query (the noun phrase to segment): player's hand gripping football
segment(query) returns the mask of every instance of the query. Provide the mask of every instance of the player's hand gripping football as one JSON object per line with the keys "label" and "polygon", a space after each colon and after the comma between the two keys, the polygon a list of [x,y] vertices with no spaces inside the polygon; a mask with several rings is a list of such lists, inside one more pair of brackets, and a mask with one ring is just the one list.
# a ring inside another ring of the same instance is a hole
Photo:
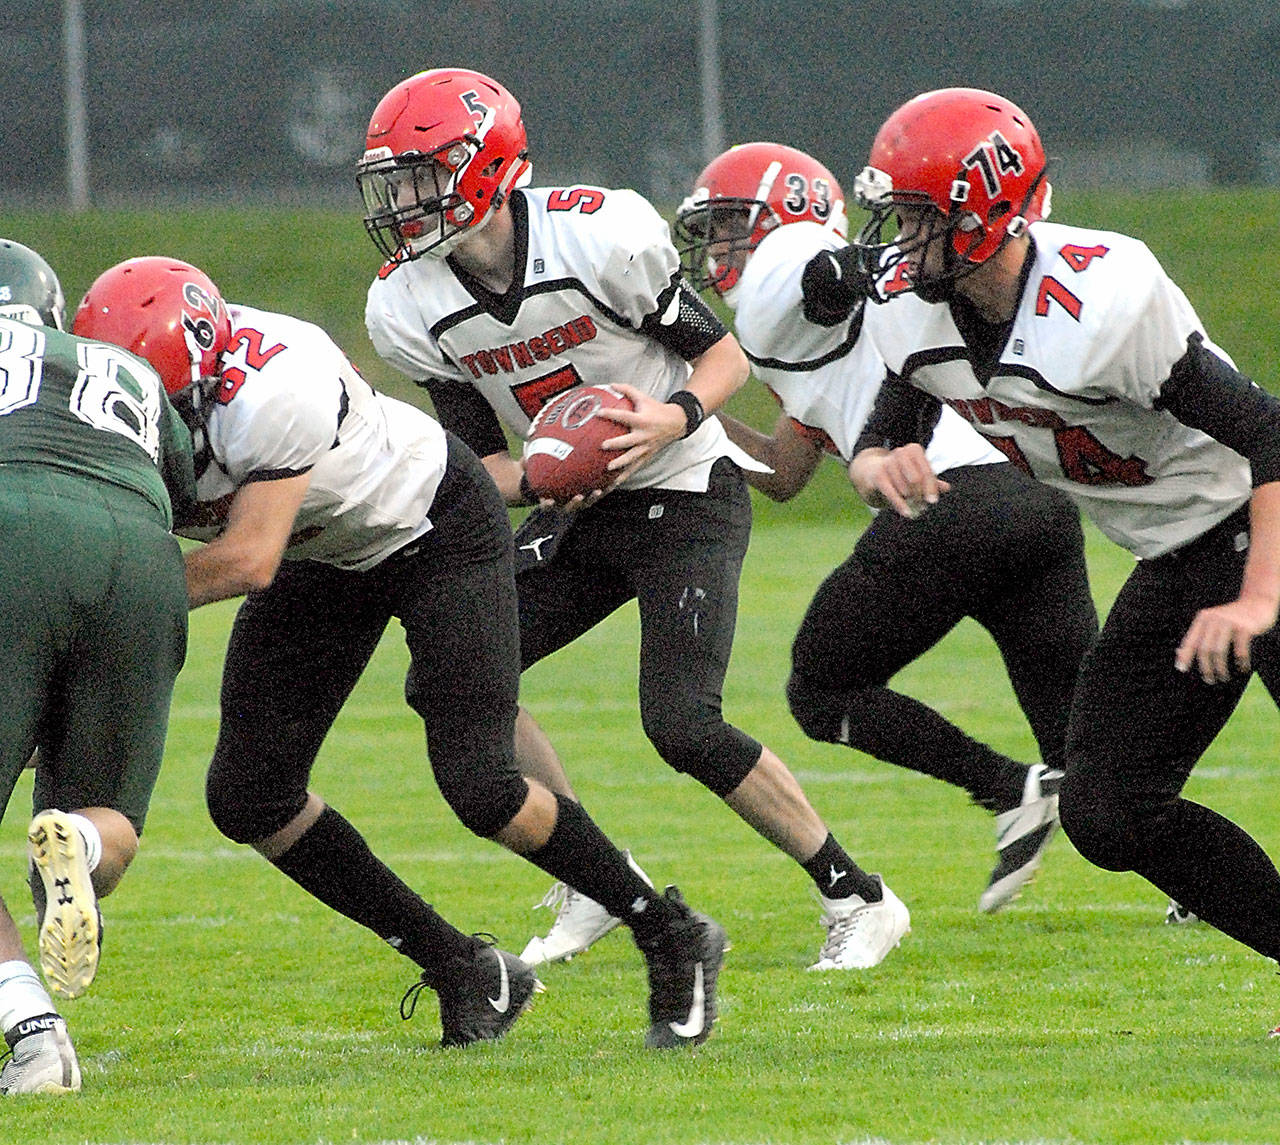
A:
{"label": "player's hand gripping football", "polygon": [[849,478],[871,508],[889,508],[909,519],[917,518],[931,505],[936,504],[941,494],[949,492],[950,484],[936,476],[921,444],[913,443],[893,449],[865,449],[854,458],[849,467]]}
{"label": "player's hand gripping football", "polygon": [[619,480],[623,480],[638,468],[652,460],[661,449],[682,437],[688,423],[684,412],[679,406],[661,401],[625,383],[614,383],[614,387],[630,397],[635,410],[613,409],[607,412],[609,419],[622,423],[627,432],[603,442],[605,448],[620,450],[619,456],[610,461],[608,469],[620,472]]}

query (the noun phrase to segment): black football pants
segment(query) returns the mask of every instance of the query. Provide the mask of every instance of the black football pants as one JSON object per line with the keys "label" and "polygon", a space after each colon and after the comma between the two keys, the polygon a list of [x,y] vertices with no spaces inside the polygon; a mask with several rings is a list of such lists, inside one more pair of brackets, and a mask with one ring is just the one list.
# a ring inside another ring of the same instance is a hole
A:
{"label": "black football pants", "polygon": [[526,668],[571,642],[634,597],[640,612],[639,696],[643,728],[661,757],[674,769],[692,775],[720,797],[733,791],[760,759],[761,744],[724,721],[721,709],[722,687],[731,652],[737,610],[738,584],[751,526],[751,501],[740,468],[724,457],[715,463],[707,493],[661,490],[615,491],[576,516],[549,564],[532,567],[518,575],[522,663]]}
{"label": "black football pants", "polygon": [[[965,788],[975,800],[989,806],[1020,796],[1025,768],[971,738],[933,708],[887,686],[896,673],[928,651],[965,617],[972,617],[993,636],[1046,765],[1062,766],[1069,706],[1081,660],[1097,632],[1097,614],[1089,589],[1079,515],[1068,499],[1004,463],[953,468],[942,475],[953,487],[916,520],[888,511],[879,513],[860,537],[850,557],[826,578],[809,606],[793,646],[788,694],[794,716],[811,739],[842,744]],[[970,700],[990,684],[957,671],[956,694]]]}
{"label": "black football pants", "polygon": [[508,514],[494,485],[475,455],[451,435],[448,468],[431,510],[434,530],[368,571],[349,571],[312,561],[285,561],[270,588],[249,595],[236,616],[224,666],[219,737],[207,781],[207,795],[214,822],[233,840],[250,843],[269,836],[295,818],[305,804],[309,774],[324,738],[373,653],[391,617],[400,619],[412,657],[405,696],[424,720],[430,762],[442,794],[467,827],[487,837],[509,823],[528,795],[513,758],[519,669],[518,631]]}
{"label": "black football pants", "polygon": [[[1195,914],[1266,956],[1280,959],[1280,874],[1260,846],[1240,826],[1179,794],[1192,770],[1237,705],[1249,678],[1238,672],[1229,682],[1206,685],[1195,670],[1183,674],[1174,669],[1175,652],[1198,610],[1237,598],[1247,551],[1247,506],[1194,542],[1162,558],[1140,561],[1117,597],[1097,642],[1085,660],[1069,724],[1066,777],[1060,791],[1060,821],[1081,855],[1107,869],[1136,871]],[[1252,643],[1252,664],[1274,699],[1280,686],[1280,642],[1274,629]]]}

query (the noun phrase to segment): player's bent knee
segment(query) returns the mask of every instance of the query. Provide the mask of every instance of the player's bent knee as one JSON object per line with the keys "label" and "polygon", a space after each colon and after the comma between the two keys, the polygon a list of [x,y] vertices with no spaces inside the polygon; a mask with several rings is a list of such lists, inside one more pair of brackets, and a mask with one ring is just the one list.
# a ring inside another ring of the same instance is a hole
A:
{"label": "player's bent knee", "polygon": [[787,682],[786,693],[790,711],[797,724],[808,738],[821,742],[833,743],[840,742],[846,709],[843,698],[830,691],[813,687],[807,680],[796,672],[792,672]]}
{"label": "player's bent knee", "polygon": [[1121,801],[1105,797],[1098,787],[1075,778],[1068,772],[1062,783],[1059,796],[1059,820],[1063,831],[1081,856],[1098,867],[1113,871],[1134,870],[1138,853],[1136,820]]}
{"label": "player's bent knee", "polygon": [[528,786],[513,765],[494,768],[479,765],[474,770],[460,769],[453,773],[462,777],[451,780],[437,772],[437,782],[443,796],[458,819],[469,831],[482,838],[492,838],[514,819],[528,797]]}
{"label": "player's bent knee", "polygon": [[214,826],[231,841],[244,844],[256,843],[271,836],[288,824],[300,813],[307,801],[306,788],[293,792],[263,790],[254,785],[238,781],[214,760],[206,780],[206,805]]}
{"label": "player's bent knee", "polygon": [[642,710],[642,721],[646,735],[662,759],[675,770],[696,779],[720,798],[736,789],[759,760],[762,748],[759,742],[725,722],[717,713],[715,717],[691,720],[673,718],[669,712],[657,714]]}

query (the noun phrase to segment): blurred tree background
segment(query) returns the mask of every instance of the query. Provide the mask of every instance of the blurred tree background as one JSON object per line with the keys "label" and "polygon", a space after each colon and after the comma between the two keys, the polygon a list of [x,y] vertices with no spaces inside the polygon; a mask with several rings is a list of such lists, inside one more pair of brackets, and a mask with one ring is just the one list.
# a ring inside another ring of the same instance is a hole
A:
{"label": "blurred tree background", "polygon": [[[192,9],[152,0],[76,0],[84,20],[90,200],[96,206],[191,202],[355,205],[353,171],[370,113],[384,90],[416,71],[435,66],[472,66],[504,82],[523,103],[538,183],[581,182],[634,187],[661,204],[678,199],[705,160],[701,78],[703,13],[716,14],[723,140],[776,139],[812,152],[849,183],[885,115],[921,90],[952,85],[991,87],[1021,104],[1037,124],[1055,164],[1059,188],[1123,185],[1132,188],[1280,182],[1280,7],[1271,0],[924,0],[790,6],[747,0],[361,0],[233,0]],[[5,159],[0,177],[8,206],[58,206],[65,198],[63,2],[8,0],[0,5],[0,75]]]}

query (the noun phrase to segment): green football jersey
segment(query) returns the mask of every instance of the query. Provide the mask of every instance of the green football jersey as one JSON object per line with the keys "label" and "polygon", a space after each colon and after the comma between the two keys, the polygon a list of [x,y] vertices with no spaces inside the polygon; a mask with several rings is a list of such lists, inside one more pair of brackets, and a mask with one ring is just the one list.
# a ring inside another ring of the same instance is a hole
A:
{"label": "green football jersey", "polygon": [[153,503],[169,529],[173,522],[173,504],[195,500],[191,435],[169,402],[157,373],[146,363],[118,347],[83,339],[62,331],[0,318],[0,480],[4,465],[14,463],[46,465],[134,490]]}

